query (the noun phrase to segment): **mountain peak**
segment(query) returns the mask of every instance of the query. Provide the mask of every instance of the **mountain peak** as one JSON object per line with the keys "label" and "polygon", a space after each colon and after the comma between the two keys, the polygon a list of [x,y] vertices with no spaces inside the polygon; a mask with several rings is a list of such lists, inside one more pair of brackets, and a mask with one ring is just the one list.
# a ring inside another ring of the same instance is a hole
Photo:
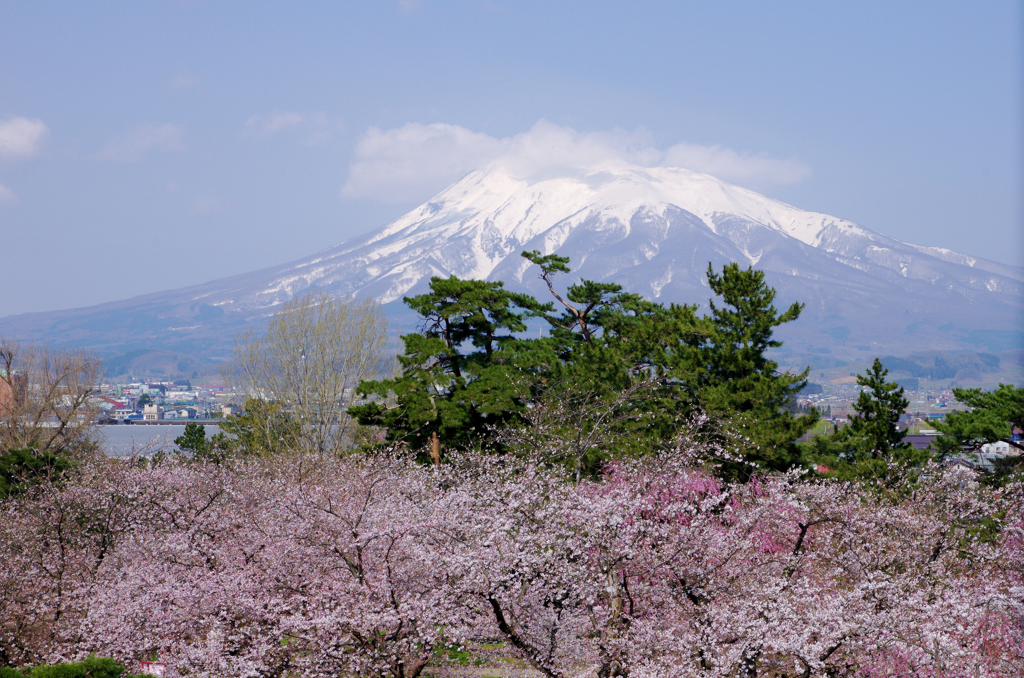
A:
{"label": "mountain peak", "polygon": [[804,342],[851,342],[892,352],[904,345],[920,350],[922,333],[956,319],[959,335],[945,338],[932,332],[936,348],[965,347],[960,337],[979,331],[1009,332],[1013,342],[1024,343],[1020,332],[1024,270],[936,248],[907,244],[830,215],[805,211],[711,176],[680,168],[606,164],[549,175],[520,175],[512,168],[497,164],[469,174],[413,210],[372,233],[354,238],[292,263],[202,285],[98,307],[149,309],[155,332],[177,332],[209,321],[247,323],[274,313],[280,304],[313,287],[341,296],[373,297],[386,304],[425,290],[432,275],[499,280],[542,297],[548,294],[519,253],[526,249],[570,257],[573,277],[618,282],[630,291],[665,302],[702,303],[708,298],[705,273],[710,262],[716,269],[729,262],[758,267],[778,291],[780,303],[803,301],[807,306],[801,322],[817,328],[804,332]]}
{"label": "mountain peak", "polygon": [[752,222],[778,231],[812,246],[817,245],[821,233],[829,224],[845,230],[867,232],[851,222],[826,215],[802,210],[708,175],[674,167],[647,167],[618,163],[595,167],[558,176],[529,180],[517,179],[509,169],[499,165],[471,173],[417,209],[384,228],[389,233],[426,221],[450,221],[474,214],[495,215],[494,225],[507,236],[521,237],[536,235],[536,228],[552,225],[575,215],[598,212],[626,224],[640,208],[660,210],[667,206],[678,207],[698,216],[715,233],[719,221],[730,216],[741,215]]}

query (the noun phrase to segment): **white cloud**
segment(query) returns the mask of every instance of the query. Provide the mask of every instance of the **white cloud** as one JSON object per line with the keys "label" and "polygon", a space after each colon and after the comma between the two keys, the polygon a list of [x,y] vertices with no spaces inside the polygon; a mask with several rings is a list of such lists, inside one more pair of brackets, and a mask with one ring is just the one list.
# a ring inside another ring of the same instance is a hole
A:
{"label": "white cloud", "polygon": [[799,161],[774,159],[764,155],[745,155],[727,148],[680,143],[663,152],[656,147],[650,134],[644,130],[583,133],[542,120],[526,132],[502,139],[474,132],[458,125],[410,123],[392,130],[370,129],[357,141],[349,176],[341,191],[344,197],[396,201],[424,199],[473,170],[498,163],[520,178],[537,178],[569,174],[607,165],[678,166],[746,185],[787,184],[799,181],[809,175],[809,168]]}
{"label": "white cloud", "polygon": [[404,201],[426,197],[469,172],[490,162],[506,148],[508,142],[483,134],[475,133],[456,125],[410,123],[400,128],[385,131],[372,127],[357,142],[349,177],[342,190],[344,197],[378,199],[388,201]]}
{"label": "white cloud", "polygon": [[325,143],[331,139],[337,131],[344,129],[344,121],[332,118],[321,112],[307,113],[285,111],[262,115],[252,115],[246,121],[243,128],[243,136],[252,137],[270,136],[282,132],[291,130],[303,136],[307,145],[319,145]]}
{"label": "white cloud", "polygon": [[763,154],[751,155],[743,155],[731,149],[715,146],[703,146],[695,144],[681,143],[668,148],[662,161],[661,165],[682,167],[708,174],[740,184],[749,183],[793,184],[810,176],[810,168],[805,163],[791,159],[774,159]]}
{"label": "white cloud", "polygon": [[421,0],[399,0],[398,5],[401,11],[405,14],[410,14],[417,11],[422,8],[423,4]]}
{"label": "white cloud", "polygon": [[0,183],[0,205],[10,205],[17,204],[17,197],[13,191]]}
{"label": "white cloud", "polygon": [[40,142],[47,131],[47,127],[40,119],[30,119],[22,117],[14,117],[4,120],[0,120],[0,158],[30,157],[36,153]]}
{"label": "white cloud", "polygon": [[175,150],[183,148],[181,140],[185,130],[182,126],[173,124],[142,124],[125,133],[111,138],[100,152],[100,158],[122,162],[133,162],[139,159],[144,152],[151,150]]}

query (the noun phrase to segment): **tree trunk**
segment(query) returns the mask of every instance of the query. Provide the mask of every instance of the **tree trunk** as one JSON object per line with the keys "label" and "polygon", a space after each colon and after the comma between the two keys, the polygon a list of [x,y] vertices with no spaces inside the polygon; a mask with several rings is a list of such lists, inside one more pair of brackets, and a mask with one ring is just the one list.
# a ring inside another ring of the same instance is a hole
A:
{"label": "tree trunk", "polygon": [[440,442],[436,431],[433,431],[431,437],[431,443],[430,454],[432,462],[435,466],[439,466],[440,462]]}

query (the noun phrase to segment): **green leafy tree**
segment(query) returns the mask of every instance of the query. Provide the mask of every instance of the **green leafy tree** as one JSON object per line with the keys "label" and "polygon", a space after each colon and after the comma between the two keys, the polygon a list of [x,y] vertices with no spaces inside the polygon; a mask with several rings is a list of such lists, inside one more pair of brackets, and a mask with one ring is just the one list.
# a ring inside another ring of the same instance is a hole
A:
{"label": "green leafy tree", "polygon": [[987,393],[979,389],[953,389],[954,395],[958,401],[972,408],[970,411],[957,411],[949,413],[943,422],[935,422],[935,427],[945,435],[936,442],[942,453],[957,452],[965,448],[974,448],[986,443],[1010,439],[1014,428],[1024,428],[1024,388],[1016,388],[1012,385],[1000,384],[996,390]]}
{"label": "green leafy tree", "polygon": [[[776,327],[798,319],[803,305],[793,304],[781,314],[774,306],[776,291],[765,283],[763,272],[729,263],[718,275],[710,264],[707,272],[709,285],[720,301],[710,300],[710,315],[697,317],[697,306],[671,304],[667,307],[624,292],[619,284],[584,281],[569,287],[565,299],[554,290],[552,275],[570,270],[565,257],[528,252],[522,255],[541,267],[541,276],[565,311],[559,318],[548,316],[560,361],[560,380],[568,389],[591,383],[593,390],[611,398],[642,380],[655,380],[661,388],[638,391],[644,402],[630,401],[626,406],[649,410],[648,437],[633,437],[649,449],[672,439],[681,421],[698,408],[711,415],[716,429],[728,432],[729,442],[738,448],[748,466],[784,470],[799,457],[794,441],[815,424],[817,413],[795,414],[788,409],[795,395],[806,385],[807,370],[797,374],[779,371],[778,364],[767,357],[768,350],[783,345],[772,337]],[[730,464],[725,470],[729,475],[743,474],[744,464]]]}
{"label": "green leafy tree", "polygon": [[66,662],[57,664],[28,667],[20,670],[8,667],[0,668],[0,678],[142,678],[147,674],[139,674],[127,675],[125,666],[111,658],[90,655],[81,662]]}
{"label": "green leafy tree", "polygon": [[573,389],[614,395],[640,381],[660,379],[668,386],[676,386],[668,383],[669,355],[680,348],[683,338],[696,332],[695,306],[673,305],[668,307],[645,300],[640,295],[623,292],[621,285],[584,280],[569,286],[564,297],[556,291],[552,280],[555,274],[569,272],[568,258],[551,255],[542,256],[534,250],[522,255],[541,268],[541,275],[552,295],[564,310],[558,317],[549,312],[542,315],[551,327],[551,348],[559,360],[551,366],[552,377]]}
{"label": "green leafy tree", "polygon": [[879,359],[875,358],[871,367],[865,374],[857,377],[857,384],[863,388],[852,406],[857,415],[852,417],[847,428],[851,435],[864,441],[864,448],[875,457],[889,457],[896,451],[903,451],[910,447],[904,440],[907,431],[898,429],[899,418],[905,412],[909,402],[904,395],[906,391],[896,383],[887,381],[888,370],[883,366]]}
{"label": "green leafy tree", "polygon": [[[204,460],[218,462],[233,456],[248,457],[275,455],[299,449],[302,427],[281,403],[255,398],[247,398],[242,413],[226,417],[219,425],[221,431],[206,441],[204,429]],[[198,443],[197,437],[194,433],[187,443]]]}
{"label": "green leafy tree", "polygon": [[190,422],[186,424],[185,429],[182,435],[175,438],[174,442],[181,451],[186,452],[194,458],[199,459],[208,455],[209,449],[209,443],[206,438],[206,430],[204,426],[194,422]]}
{"label": "green leafy tree", "polygon": [[[696,409],[704,409],[733,430],[748,461],[762,467],[785,468],[795,457],[794,441],[814,424],[816,415],[795,416],[785,407],[806,382],[806,374],[781,373],[765,352],[782,344],[771,337],[776,326],[797,319],[802,306],[795,304],[782,314],[773,306],[775,291],[766,285],[762,273],[730,264],[719,276],[709,267],[709,283],[725,304],[711,306],[711,316],[697,319],[695,306],[658,304],[624,291],[618,284],[581,281],[560,294],[553,284],[554,275],[569,272],[568,258],[532,252],[522,254],[536,265],[562,312],[527,295],[511,293],[499,282],[433,278],[428,293],[404,301],[424,319],[423,333],[404,336],[401,377],[362,383],[358,392],[373,399],[349,410],[362,424],[386,427],[388,442],[424,449],[434,437],[445,445],[470,446],[486,441],[500,427],[525,425],[524,409],[537,406],[561,413],[556,403],[586,402],[578,411],[600,413],[601,440],[617,440],[617,451],[606,444],[587,446],[587,454],[570,454],[579,471],[595,469],[614,453],[640,453],[670,444],[681,422]],[[543,318],[551,327],[549,338],[522,339],[529,317]],[[582,430],[591,431],[591,422],[582,422]]]}
{"label": "green leafy tree", "polygon": [[658,388],[657,382],[639,382],[614,396],[605,395],[555,386],[556,393],[542,393],[523,414],[525,424],[505,427],[497,432],[497,439],[508,452],[541,457],[547,462],[560,464],[568,468],[577,481],[587,475],[597,474],[609,459],[651,451],[659,445],[670,446],[676,441],[671,437],[657,442],[651,439],[650,425],[655,416],[645,392]]}
{"label": "green leafy tree", "polygon": [[583,280],[569,286],[564,296],[557,291],[552,280],[556,274],[569,272],[568,258],[531,251],[521,255],[540,267],[540,277],[563,310],[560,316],[548,313],[543,316],[551,327],[550,349],[557,357],[534,392],[538,407],[530,415],[544,412],[549,427],[556,418],[565,419],[561,438],[582,443],[600,438],[601,445],[585,444],[586,455],[574,450],[563,456],[575,462],[577,475],[597,471],[610,457],[633,456],[671,447],[681,424],[693,412],[695,401],[690,386],[672,375],[672,359],[689,350],[686,341],[700,334],[694,306],[673,304],[667,307],[644,299],[639,295],[625,292],[620,285]]}

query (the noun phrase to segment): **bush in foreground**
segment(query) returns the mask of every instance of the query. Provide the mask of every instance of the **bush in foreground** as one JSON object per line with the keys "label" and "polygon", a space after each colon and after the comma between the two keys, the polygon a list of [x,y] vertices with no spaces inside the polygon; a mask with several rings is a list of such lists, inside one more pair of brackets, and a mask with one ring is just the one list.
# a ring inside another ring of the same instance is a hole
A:
{"label": "bush in foreground", "polygon": [[21,670],[8,667],[0,667],[0,678],[146,678],[145,674],[127,675],[125,667],[113,659],[105,657],[98,657],[91,655],[80,662],[66,662],[54,665],[37,666]]}

